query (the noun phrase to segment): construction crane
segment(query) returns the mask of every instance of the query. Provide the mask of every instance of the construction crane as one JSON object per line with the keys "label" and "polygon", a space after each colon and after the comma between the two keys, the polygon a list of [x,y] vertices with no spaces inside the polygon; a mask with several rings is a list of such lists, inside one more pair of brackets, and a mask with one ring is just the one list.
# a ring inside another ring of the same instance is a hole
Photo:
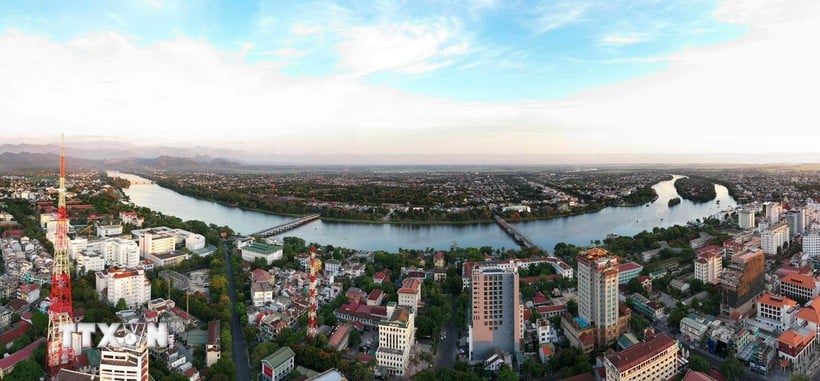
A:
{"label": "construction crane", "polygon": [[67,215],[65,197],[66,193],[65,184],[65,164],[64,143],[61,135],[60,171],[58,201],[58,216],[55,239],[50,298],[49,319],[47,335],[47,351],[46,360],[50,375],[53,380],[61,368],[73,369],[77,361],[73,348],[63,346],[63,327],[67,324],[74,324],[73,315],[72,292],[68,251],[69,246],[68,235],[68,227],[69,223]]}

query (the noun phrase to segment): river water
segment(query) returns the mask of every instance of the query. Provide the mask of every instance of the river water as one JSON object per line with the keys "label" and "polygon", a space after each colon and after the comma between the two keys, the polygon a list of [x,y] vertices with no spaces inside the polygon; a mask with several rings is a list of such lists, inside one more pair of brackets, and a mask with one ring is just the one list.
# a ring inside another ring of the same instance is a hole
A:
{"label": "river water", "polygon": [[[586,245],[595,240],[603,240],[608,234],[631,235],[657,227],[667,227],[714,215],[737,204],[724,186],[716,185],[717,200],[699,204],[684,200],[678,205],[669,209],[668,200],[678,196],[672,180],[657,183],[653,187],[659,195],[657,200],[645,206],[606,208],[598,212],[562,218],[514,223],[515,227],[541,247],[551,251],[558,242]],[[287,232],[284,236],[297,236],[309,242],[366,250],[382,250],[394,252],[401,248],[423,249],[427,248],[448,249],[454,244],[460,247],[473,247],[490,246],[496,248],[518,248],[517,244],[494,223],[461,225],[371,224],[329,222],[318,220]],[[248,234],[287,222],[294,218],[244,210],[186,196],[154,184],[135,184],[124,191],[135,205],[143,206],[164,214],[176,216],[186,220],[194,219],[219,225],[226,225],[243,234]],[[109,170],[109,175],[134,180],[145,180],[137,176]]]}

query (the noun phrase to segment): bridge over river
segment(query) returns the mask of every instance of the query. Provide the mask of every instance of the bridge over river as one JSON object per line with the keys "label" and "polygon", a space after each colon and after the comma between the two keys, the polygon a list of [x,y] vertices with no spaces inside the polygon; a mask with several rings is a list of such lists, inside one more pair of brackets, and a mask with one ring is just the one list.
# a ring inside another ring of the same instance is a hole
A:
{"label": "bridge over river", "polygon": [[317,213],[302,217],[298,219],[279,225],[260,231],[250,234],[253,235],[259,235],[264,237],[268,237],[286,232],[287,231],[291,230],[320,218],[320,214]]}

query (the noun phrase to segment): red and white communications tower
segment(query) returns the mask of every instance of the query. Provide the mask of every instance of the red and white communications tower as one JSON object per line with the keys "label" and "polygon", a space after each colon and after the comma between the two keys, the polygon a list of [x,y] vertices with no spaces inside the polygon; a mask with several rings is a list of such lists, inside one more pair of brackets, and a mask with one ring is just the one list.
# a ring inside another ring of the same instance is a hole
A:
{"label": "red and white communications tower", "polygon": [[65,347],[61,328],[66,324],[74,324],[73,315],[72,292],[68,251],[69,246],[68,231],[68,221],[65,197],[65,166],[64,143],[61,135],[60,174],[58,200],[58,216],[54,248],[53,264],[51,284],[49,318],[47,337],[47,349],[46,364],[52,377],[56,375],[61,368],[73,368],[76,360],[74,350],[70,347]]}
{"label": "red and white communications tower", "polygon": [[315,247],[311,247],[310,252],[310,260],[309,264],[310,274],[310,281],[308,297],[309,305],[307,336],[314,339],[318,333],[317,314],[317,309],[316,288],[317,284],[316,269],[316,252]]}

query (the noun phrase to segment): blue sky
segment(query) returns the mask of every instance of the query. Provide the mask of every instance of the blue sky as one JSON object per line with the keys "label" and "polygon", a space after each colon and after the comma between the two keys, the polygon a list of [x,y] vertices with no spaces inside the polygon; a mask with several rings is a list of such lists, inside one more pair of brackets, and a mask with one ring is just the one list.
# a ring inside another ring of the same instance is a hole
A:
{"label": "blue sky", "polygon": [[[116,32],[142,45],[184,36],[212,44],[220,49],[239,53],[249,62],[262,61],[282,63],[282,72],[294,77],[307,76],[354,75],[369,83],[422,95],[441,96],[459,100],[497,100],[501,101],[559,99],[584,89],[626,80],[664,69],[663,57],[687,47],[697,47],[741,37],[745,27],[718,22],[711,16],[718,5],[712,1],[557,1],[533,2],[511,1],[293,2],[254,2],[230,1],[171,2],[156,0],[140,2],[0,2],[0,29],[13,29],[65,42],[93,32]],[[420,39],[417,47],[389,45]],[[386,57],[378,57],[380,48],[392,47]],[[375,56],[386,62],[372,62]]]}
{"label": "blue sky", "polygon": [[[532,156],[545,150],[569,154],[602,153],[662,153],[670,150],[658,128],[669,123],[672,129],[695,124],[705,132],[737,128],[756,133],[742,144],[756,145],[767,127],[802,100],[781,99],[767,114],[736,118],[739,110],[758,108],[745,90],[734,96],[747,73],[757,73],[772,92],[799,93],[800,87],[786,87],[776,80],[775,71],[795,69],[791,63],[766,54],[777,44],[783,56],[804,62],[798,68],[809,67],[806,51],[785,50],[782,39],[793,33],[787,48],[797,47],[805,36],[794,31],[812,32],[810,18],[818,9],[812,2],[672,0],[620,1],[324,1],[274,2],[146,0],[142,1],[0,2],[0,49],[7,54],[10,89],[0,95],[13,101],[0,108],[10,114],[6,121],[43,135],[56,124],[76,134],[133,136],[140,129],[157,132],[145,141],[167,144],[193,139],[202,144],[225,143],[219,132],[232,123],[242,136],[255,134],[278,154],[295,154],[298,142],[311,136],[328,155],[345,153],[336,145],[343,138],[347,149],[364,150],[390,142],[394,147],[378,154],[430,155],[459,146],[452,154],[477,157],[496,141],[504,146],[524,141],[501,154]],[[671,149],[671,153],[726,152],[727,146],[692,140]],[[41,103],[68,98],[78,104],[46,107]],[[436,147],[419,148],[432,136],[441,141]],[[239,148],[252,143],[238,137],[228,143]],[[788,144],[770,146],[771,153],[790,149]],[[740,129],[718,133],[717,138],[736,135]],[[691,100],[702,104],[694,109],[682,106]],[[738,103],[714,107],[727,99]],[[710,119],[690,119],[699,113]],[[795,76],[817,75],[796,71]],[[643,109],[658,110],[643,116]]]}

